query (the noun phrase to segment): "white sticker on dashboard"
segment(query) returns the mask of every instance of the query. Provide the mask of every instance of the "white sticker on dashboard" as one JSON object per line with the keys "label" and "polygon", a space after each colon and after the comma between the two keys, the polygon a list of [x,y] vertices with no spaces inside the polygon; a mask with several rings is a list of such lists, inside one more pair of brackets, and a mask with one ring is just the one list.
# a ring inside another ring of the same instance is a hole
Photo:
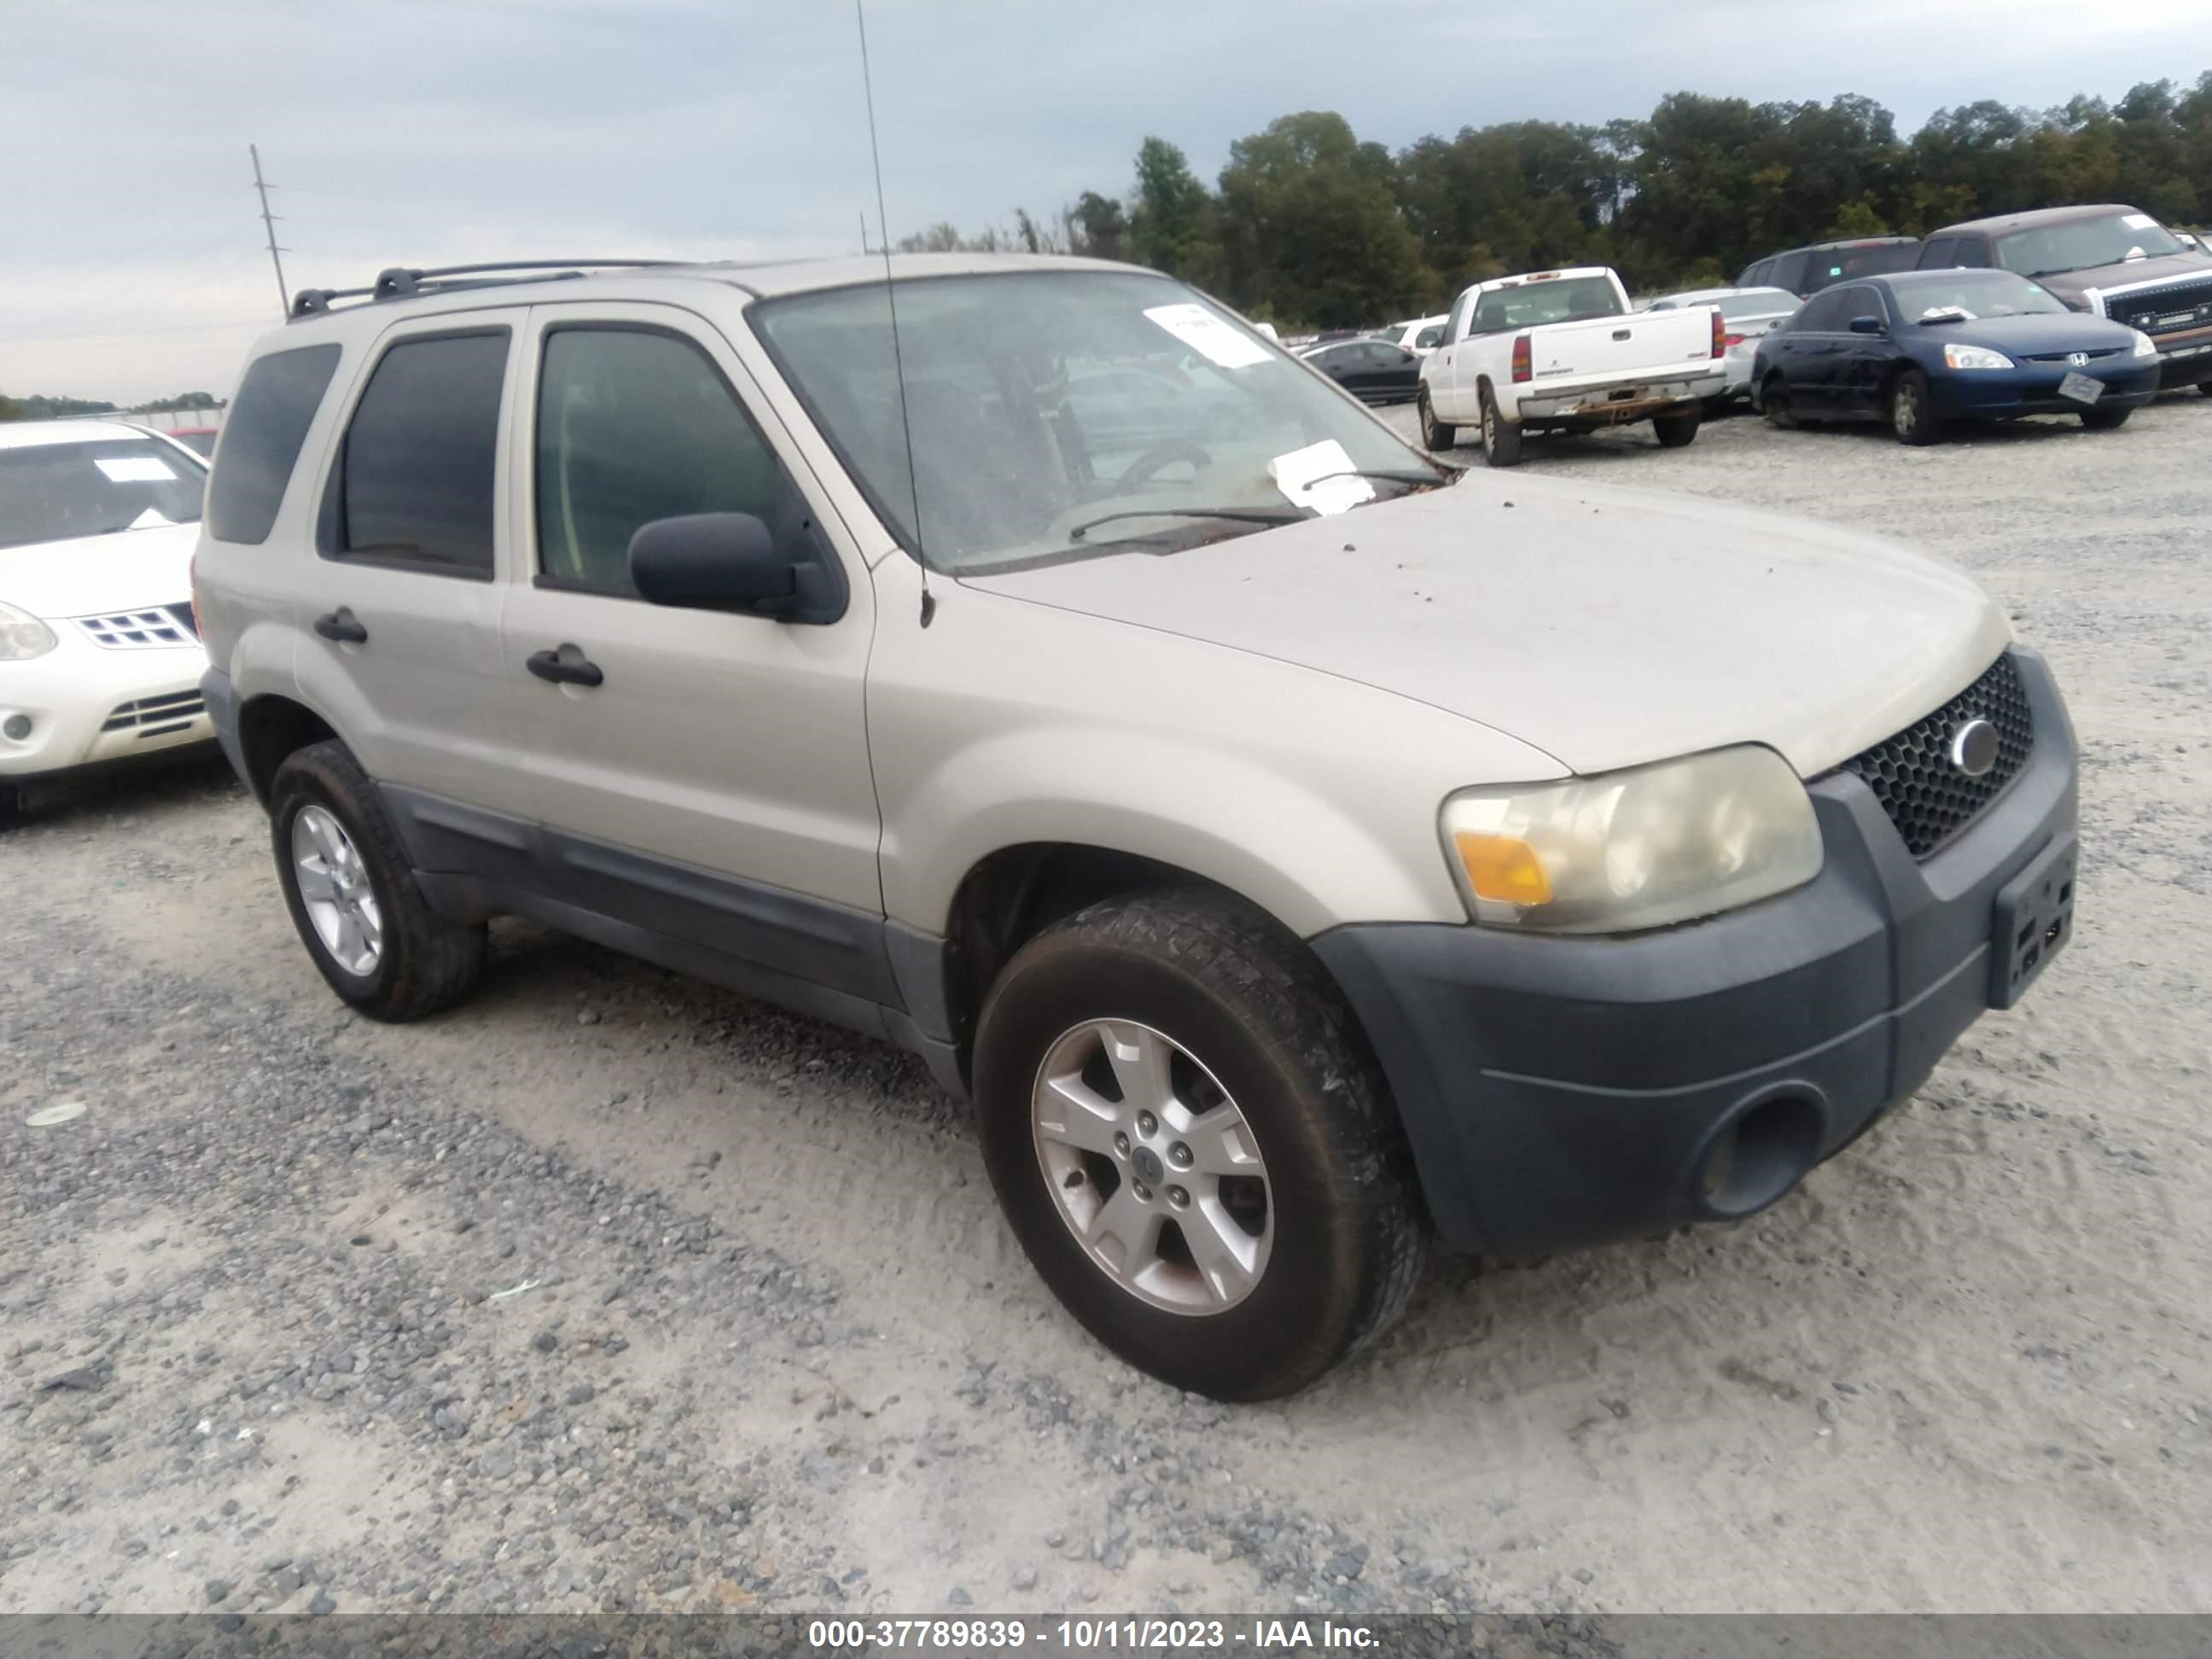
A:
{"label": "white sticker on dashboard", "polygon": [[1332,438],[1276,457],[1268,463],[1267,470],[1283,495],[1295,505],[1308,507],[1324,516],[1341,513],[1374,498],[1375,492],[1369,480],[1351,475],[1356,464],[1340,442]]}
{"label": "white sticker on dashboard", "polygon": [[2126,228],[2135,230],[2143,230],[2155,228],[2157,222],[2150,216],[2139,213],[2124,215],[2123,222]]}
{"label": "white sticker on dashboard", "polygon": [[1270,354],[1261,343],[1237,331],[1218,316],[1196,302],[1185,302],[1149,308],[1143,313],[1157,325],[1219,367],[1232,368],[1245,367],[1267,361]]}
{"label": "white sticker on dashboard", "polygon": [[95,459],[95,464],[111,482],[120,483],[174,481],[178,476],[161,459],[152,457],[126,457],[117,459]]}

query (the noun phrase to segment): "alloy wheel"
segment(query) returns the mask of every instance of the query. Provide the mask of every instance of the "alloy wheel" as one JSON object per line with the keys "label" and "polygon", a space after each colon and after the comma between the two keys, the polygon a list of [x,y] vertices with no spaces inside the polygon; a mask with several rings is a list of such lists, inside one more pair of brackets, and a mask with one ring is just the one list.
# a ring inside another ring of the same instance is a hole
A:
{"label": "alloy wheel", "polygon": [[1094,1263],[1124,1290],[1152,1306],[1190,1316],[1223,1313],[1251,1294],[1267,1268],[1273,1237],[1273,1191],[1255,1137],[1243,1112],[1204,1065],[1174,1040],[1147,1026],[1122,1021],[1088,1021],[1065,1032],[1049,1048],[1033,1085],[1031,1117],[1036,1156],[1060,1218]]}
{"label": "alloy wheel", "polygon": [[299,895],[317,936],[331,959],[350,974],[365,976],[374,974],[382,956],[383,928],[380,911],[357,848],[337,818],[323,806],[311,803],[301,807],[293,822],[290,841]]}

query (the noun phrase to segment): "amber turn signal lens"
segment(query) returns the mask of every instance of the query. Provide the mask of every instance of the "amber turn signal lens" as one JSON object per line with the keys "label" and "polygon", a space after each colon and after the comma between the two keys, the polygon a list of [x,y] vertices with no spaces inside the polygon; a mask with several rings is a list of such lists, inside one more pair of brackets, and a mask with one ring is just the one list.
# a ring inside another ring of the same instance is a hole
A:
{"label": "amber turn signal lens", "polygon": [[1525,842],[1511,836],[1461,831],[1455,835],[1455,844],[1473,890],[1480,898],[1527,907],[1549,903],[1553,896],[1549,878],[1534,849]]}

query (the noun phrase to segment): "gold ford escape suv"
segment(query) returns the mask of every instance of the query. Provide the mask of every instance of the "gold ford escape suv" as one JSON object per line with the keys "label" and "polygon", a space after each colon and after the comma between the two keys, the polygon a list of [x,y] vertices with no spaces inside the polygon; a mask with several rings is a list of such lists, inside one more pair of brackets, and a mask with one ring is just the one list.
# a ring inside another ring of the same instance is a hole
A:
{"label": "gold ford escape suv", "polygon": [[1381,1330],[1407,1296],[1431,1227],[1453,1246],[1511,1257],[1761,1210],[1907,1096],[1983,1009],[2010,1006],[2071,932],[2075,746],[2051,675],[1967,577],[1889,542],[1717,503],[1542,479],[1454,477],[1228,311],[1161,275],[1080,258],[942,256],[766,264],[387,272],[359,297],[312,290],[252,354],[218,454],[196,562],[209,708],[229,757],[270,812],[280,886],[312,960],[342,999],[377,1019],[417,1018],[464,997],[482,971],[487,920],[516,914],[908,1047],[977,1107],[984,1159],[1011,1224],[1048,1285],[1103,1342],[1163,1379],[1227,1399],[1301,1387]]}

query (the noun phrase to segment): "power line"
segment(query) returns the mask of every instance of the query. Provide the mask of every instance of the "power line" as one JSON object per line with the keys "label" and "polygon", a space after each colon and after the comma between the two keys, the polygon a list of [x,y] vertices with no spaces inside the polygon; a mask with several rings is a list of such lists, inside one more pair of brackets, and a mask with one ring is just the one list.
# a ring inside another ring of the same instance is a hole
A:
{"label": "power line", "polygon": [[284,279],[280,256],[282,251],[276,243],[273,225],[275,217],[269,210],[267,191],[269,187],[263,179],[258,152],[258,145],[249,144],[249,150],[252,160],[255,185],[260,199],[260,214],[267,237],[268,248],[272,260],[280,295],[280,316],[289,316],[290,305],[289,293]]}

